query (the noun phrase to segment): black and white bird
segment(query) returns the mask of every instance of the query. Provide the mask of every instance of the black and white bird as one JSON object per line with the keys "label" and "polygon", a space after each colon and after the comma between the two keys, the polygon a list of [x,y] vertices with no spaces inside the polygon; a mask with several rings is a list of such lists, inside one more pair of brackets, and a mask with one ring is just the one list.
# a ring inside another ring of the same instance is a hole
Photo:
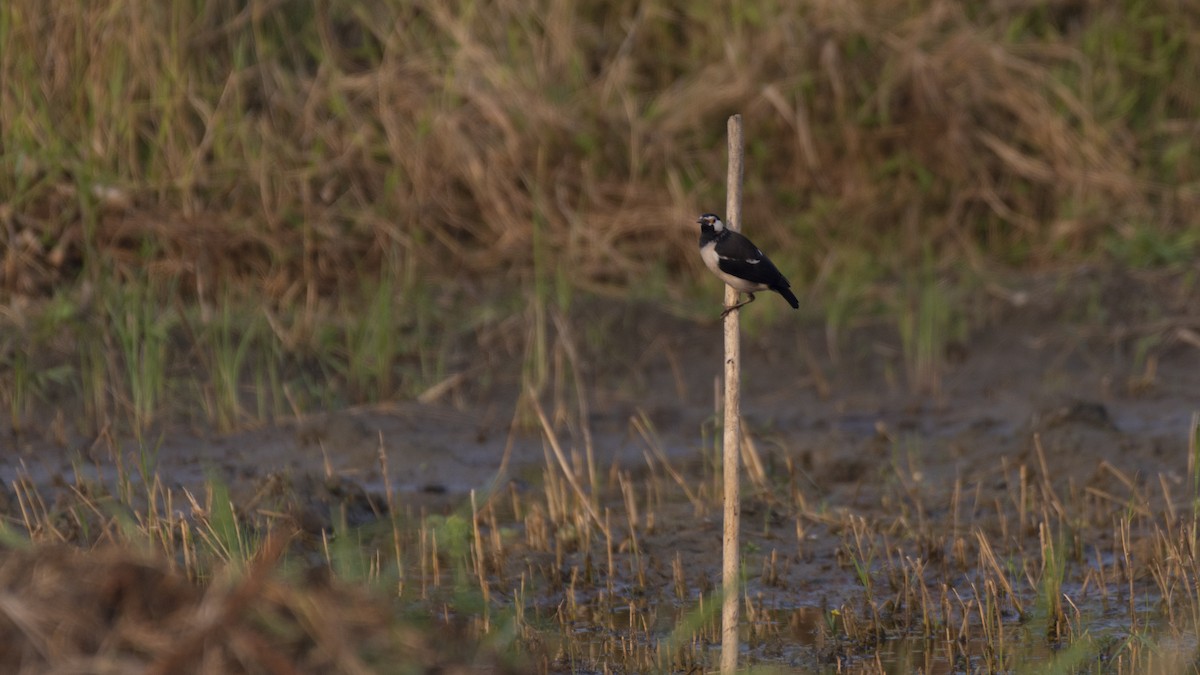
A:
{"label": "black and white bird", "polygon": [[717,215],[705,212],[697,221],[701,227],[699,242],[701,256],[705,264],[717,277],[740,293],[748,293],[749,299],[724,309],[721,316],[725,316],[730,312],[754,301],[754,292],[769,290],[777,292],[794,308],[799,309],[799,301],[790,289],[790,284],[771,261],[746,237],[735,231],[728,229]]}

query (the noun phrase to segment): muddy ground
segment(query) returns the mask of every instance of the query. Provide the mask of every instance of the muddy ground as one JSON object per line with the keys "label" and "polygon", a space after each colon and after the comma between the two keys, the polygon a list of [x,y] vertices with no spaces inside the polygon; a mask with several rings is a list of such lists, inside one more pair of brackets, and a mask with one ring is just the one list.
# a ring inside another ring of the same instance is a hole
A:
{"label": "muddy ground", "polygon": [[[1200,403],[1200,294],[1190,273],[1147,273],[1083,269],[992,283],[969,294],[970,331],[942,345],[936,382],[913,383],[894,318],[850,320],[833,346],[818,316],[786,313],[765,330],[743,333],[743,415],[769,475],[766,489],[747,483],[744,523],[750,591],[767,609],[792,611],[797,641],[813,630],[807,611],[862,602],[862,586],[847,567],[836,514],[853,513],[869,520],[902,519],[919,532],[963,532],[974,524],[1001,535],[995,504],[1011,502],[1013,467],[1027,465],[1031,482],[1046,476],[1061,494],[1107,495],[1118,509],[1133,498],[1162,507],[1169,493],[1180,506],[1189,498],[1188,433]],[[351,524],[373,522],[384,500],[381,448],[398,501],[408,513],[450,513],[493,484],[511,439],[501,492],[535,495],[548,459],[542,433],[533,423],[511,425],[521,389],[523,351],[518,341],[478,335],[446,373],[463,373],[432,402],[403,401],[310,415],[227,435],[168,429],[157,440],[156,472],[171,485],[194,488],[209,474],[227,481],[238,504],[250,510],[272,491],[290,491],[291,517],[305,531],[328,527],[332,503],[344,504]],[[581,300],[570,319],[588,399],[590,431],[603,475],[648,475],[647,444],[630,422],[644,412],[674,465],[703,482],[714,434],[715,384],[721,371],[721,328],[718,321],[677,318],[655,306]],[[693,597],[719,585],[720,505],[698,509],[677,497],[661,500],[637,542],[653,587],[671,587],[677,555]],[[0,456],[0,475],[6,483],[28,476],[47,494],[64,489],[79,473],[112,481],[116,469],[99,442],[47,422],[13,439],[13,450]],[[561,437],[575,449],[583,440],[568,377]],[[561,601],[561,589],[547,588],[526,601],[549,617]],[[513,569],[549,565],[553,555],[531,551]],[[519,573],[499,571],[500,602],[512,602],[503,587]],[[794,664],[806,655],[758,653],[758,657]],[[758,574],[772,552],[782,561],[772,575]],[[552,382],[543,398],[551,411],[556,389]],[[748,314],[780,299],[762,296]]]}

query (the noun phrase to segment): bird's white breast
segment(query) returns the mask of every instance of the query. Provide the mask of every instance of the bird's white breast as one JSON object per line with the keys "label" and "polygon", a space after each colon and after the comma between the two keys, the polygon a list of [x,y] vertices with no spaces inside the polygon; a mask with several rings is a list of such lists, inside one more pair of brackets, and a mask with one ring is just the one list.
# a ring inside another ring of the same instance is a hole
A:
{"label": "bird's white breast", "polygon": [[702,260],[711,271],[726,284],[741,292],[755,292],[768,289],[766,285],[754,283],[731,275],[721,270],[719,265],[720,257],[716,250],[716,241],[707,244],[700,249]]}

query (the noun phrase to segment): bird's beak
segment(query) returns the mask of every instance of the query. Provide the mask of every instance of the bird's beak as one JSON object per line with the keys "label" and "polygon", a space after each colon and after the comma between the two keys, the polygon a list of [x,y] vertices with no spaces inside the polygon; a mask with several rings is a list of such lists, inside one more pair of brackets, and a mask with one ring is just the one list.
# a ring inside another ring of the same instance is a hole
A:
{"label": "bird's beak", "polygon": [[702,218],[695,221],[699,224],[703,224],[703,220]]}

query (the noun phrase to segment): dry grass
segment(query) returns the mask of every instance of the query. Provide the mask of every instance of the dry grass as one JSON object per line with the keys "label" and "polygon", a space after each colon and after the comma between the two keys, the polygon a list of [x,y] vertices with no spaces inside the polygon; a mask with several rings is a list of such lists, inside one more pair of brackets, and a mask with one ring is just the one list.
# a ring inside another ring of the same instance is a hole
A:
{"label": "dry grass", "polygon": [[335,2],[317,6],[276,3],[191,2],[152,9],[123,1],[46,9],[33,2],[6,2],[1,23],[7,48],[0,64],[3,146],[4,292],[39,293],[63,281],[144,267],[210,299],[222,285],[253,280],[272,302],[286,306],[345,286],[345,269],[399,268],[401,279],[453,269],[488,275],[510,269],[528,279],[539,247],[580,287],[628,287],[649,269],[697,267],[689,250],[693,212],[720,201],[724,118],[741,111],[748,123],[747,221],[812,271],[849,249],[866,249],[889,265],[906,263],[930,248],[952,257],[1035,263],[1091,255],[1098,243],[1172,240],[1198,205],[1194,82],[1200,62],[1192,35],[1200,17],[1185,5],[1129,8],[1090,3],[964,5],[948,2],[802,2],[682,11],[661,3],[592,6],[546,0],[489,5]]}
{"label": "dry grass", "polygon": [[298,580],[277,570],[284,540],[270,540],[243,573],[229,566],[204,583],[194,583],[161,556],[134,553],[129,547],[106,547],[86,552],[66,546],[41,546],[26,552],[7,550],[0,558],[0,662],[9,673],[87,672],[92,673],[328,673],[421,672],[420,667],[445,672],[515,672],[494,656],[449,647],[448,637],[400,620],[385,600],[317,573]]}
{"label": "dry grass", "polygon": [[[358,498],[339,489],[328,522],[313,526],[283,502],[312,499],[301,491],[234,503],[220,489],[184,501],[156,476],[145,495],[107,495],[102,486],[77,482],[55,501],[23,482],[9,513],[0,565],[0,659],[9,672],[180,672],[342,672],[423,672],[419,668],[497,672],[691,671],[713,668],[719,639],[719,463],[669,461],[644,433],[645,471],[616,466],[596,478],[583,460],[581,421],[567,410],[556,424],[543,419],[546,444],[566,446],[547,456],[541,484],[532,490],[512,486],[440,514],[416,513],[396,494],[377,495],[378,521],[351,529],[335,515]],[[744,500],[743,666],[786,664],[829,672],[872,673],[914,668],[993,672],[1051,665],[1075,672],[1191,672],[1200,610],[1196,496],[1196,439],[1170,453],[1188,453],[1190,474],[1183,484],[1173,470],[1142,478],[1104,461],[1088,476],[1070,472],[1072,435],[1049,425],[1046,439],[1035,432],[1029,453],[968,469],[947,486],[920,475],[944,460],[914,458],[875,470],[876,487],[856,487],[857,498],[819,506],[837,487],[821,488],[822,467],[799,472],[791,456],[770,452],[776,471]],[[29,551],[10,548],[24,535],[38,545]]]}

